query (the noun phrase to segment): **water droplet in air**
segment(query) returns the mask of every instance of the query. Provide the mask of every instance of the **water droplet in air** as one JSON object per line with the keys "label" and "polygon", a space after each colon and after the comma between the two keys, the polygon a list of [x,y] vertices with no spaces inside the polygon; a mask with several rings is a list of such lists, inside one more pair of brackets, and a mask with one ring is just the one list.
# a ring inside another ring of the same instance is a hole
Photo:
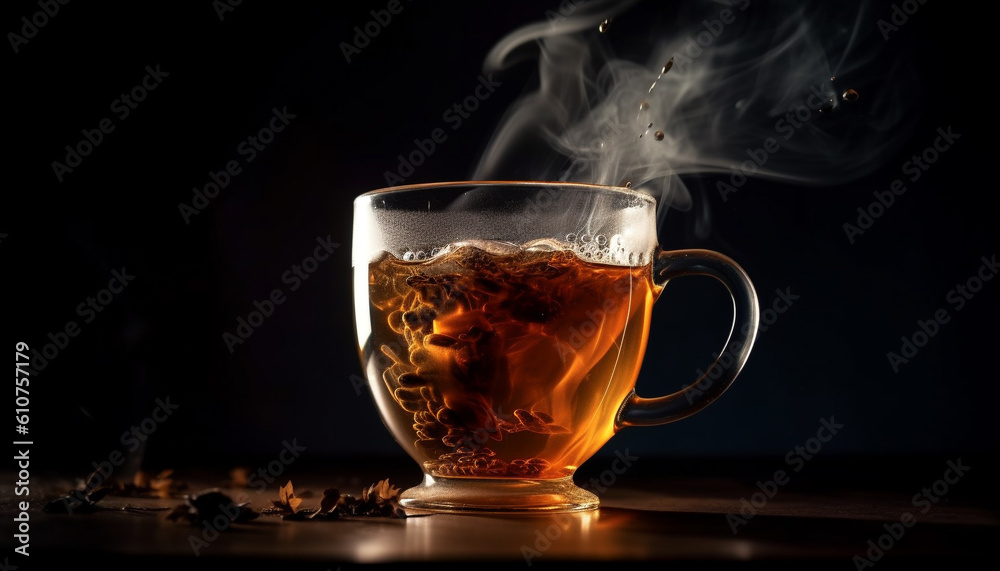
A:
{"label": "water droplet in air", "polygon": [[601,23],[598,28],[600,33],[606,33],[610,25],[610,23],[612,19],[608,18],[601,22]]}
{"label": "water droplet in air", "polygon": [[856,90],[852,89],[848,89],[843,92],[842,96],[842,100],[849,102],[853,102],[859,100],[859,94]]}
{"label": "water droplet in air", "polygon": [[640,110],[644,110],[648,109],[649,105],[648,101],[645,101],[645,100],[641,102],[640,106]]}
{"label": "water droplet in air", "polygon": [[664,136],[663,130],[659,130],[654,133],[654,138],[658,141],[663,140]]}
{"label": "water droplet in air", "polygon": [[625,188],[629,189],[633,186],[632,185],[631,181],[624,181],[622,185]]}
{"label": "water droplet in air", "polygon": [[653,125],[653,123],[651,122],[647,124],[647,128],[651,128]]}

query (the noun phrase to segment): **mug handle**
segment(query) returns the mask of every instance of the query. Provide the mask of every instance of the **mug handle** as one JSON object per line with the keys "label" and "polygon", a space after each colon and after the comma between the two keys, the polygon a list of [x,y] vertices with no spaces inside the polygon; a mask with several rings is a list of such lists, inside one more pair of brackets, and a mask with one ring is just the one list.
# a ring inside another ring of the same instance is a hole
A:
{"label": "mug handle", "polygon": [[654,281],[662,288],[674,277],[694,275],[710,276],[722,283],[730,293],[734,306],[733,325],[726,343],[718,358],[696,382],[677,392],[661,397],[645,398],[638,396],[633,388],[623,402],[615,419],[616,430],[626,426],[650,426],[666,424],[694,415],[715,401],[732,385],[748,358],[757,334],[759,319],[758,300],[754,286],[745,272],[735,261],[715,251],[694,249],[667,251],[657,249],[653,270]]}

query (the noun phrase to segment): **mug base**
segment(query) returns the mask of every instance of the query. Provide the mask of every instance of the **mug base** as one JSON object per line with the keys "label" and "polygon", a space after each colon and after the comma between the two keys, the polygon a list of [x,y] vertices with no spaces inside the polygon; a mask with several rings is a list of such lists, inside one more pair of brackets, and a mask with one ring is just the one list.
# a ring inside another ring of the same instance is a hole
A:
{"label": "mug base", "polygon": [[407,514],[430,513],[555,513],[594,510],[599,508],[599,500],[597,496],[575,484],[571,476],[559,479],[541,480],[497,478],[449,478],[435,477],[425,474],[422,484],[406,490],[401,494],[400,503]]}

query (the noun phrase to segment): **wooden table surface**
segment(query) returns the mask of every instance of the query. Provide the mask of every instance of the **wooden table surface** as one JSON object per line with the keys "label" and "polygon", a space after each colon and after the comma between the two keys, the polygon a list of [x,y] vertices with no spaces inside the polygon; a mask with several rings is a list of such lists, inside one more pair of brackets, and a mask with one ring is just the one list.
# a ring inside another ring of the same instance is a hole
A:
{"label": "wooden table surface", "polygon": [[[111,494],[96,503],[101,509],[89,514],[52,514],[41,511],[45,501],[60,497],[75,485],[73,478],[57,473],[33,475],[31,485],[29,558],[13,552],[18,500],[11,486],[4,486],[2,499],[3,545],[0,562],[26,569],[82,564],[91,561],[117,567],[173,563],[186,567],[346,569],[361,564],[501,562],[517,568],[596,561],[627,561],[637,565],[704,567],[735,566],[854,569],[870,567],[854,556],[864,557],[880,570],[927,560],[953,565],[997,559],[993,549],[1000,538],[1000,515],[995,488],[996,464],[992,458],[961,459],[971,467],[934,504],[918,494],[946,475],[948,458],[847,459],[811,464],[776,488],[765,483],[782,460],[645,460],[612,477],[598,457],[578,472],[578,483],[605,476],[599,511],[557,515],[420,515],[404,518],[358,518],[335,521],[291,521],[267,514],[219,533],[203,535],[204,529],[169,520],[165,514],[184,500]],[[317,508],[324,489],[332,487],[358,496],[362,488],[383,478],[402,488],[417,483],[420,474],[407,458],[359,459],[295,466],[268,487],[225,487],[222,491],[260,511],[277,499],[280,485],[291,479],[304,508]],[[227,469],[174,470],[174,478],[187,486],[179,495],[225,484]],[[770,498],[758,493],[758,480],[773,492]],[[4,472],[4,482],[14,482],[16,473]],[[752,499],[757,505],[751,513],[746,506]]]}

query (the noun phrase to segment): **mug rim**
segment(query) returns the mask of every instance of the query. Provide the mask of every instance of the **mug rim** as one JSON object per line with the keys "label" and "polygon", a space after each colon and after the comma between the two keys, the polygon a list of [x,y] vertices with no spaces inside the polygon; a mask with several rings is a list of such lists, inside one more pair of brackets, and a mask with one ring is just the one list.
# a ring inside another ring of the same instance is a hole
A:
{"label": "mug rim", "polygon": [[464,186],[511,187],[565,187],[626,194],[631,197],[639,197],[647,200],[655,205],[657,201],[653,196],[639,192],[634,189],[618,186],[566,181],[524,180],[453,180],[437,182],[417,183],[380,188],[367,191],[357,196],[355,201],[374,196],[403,193],[434,188],[448,188]]}

